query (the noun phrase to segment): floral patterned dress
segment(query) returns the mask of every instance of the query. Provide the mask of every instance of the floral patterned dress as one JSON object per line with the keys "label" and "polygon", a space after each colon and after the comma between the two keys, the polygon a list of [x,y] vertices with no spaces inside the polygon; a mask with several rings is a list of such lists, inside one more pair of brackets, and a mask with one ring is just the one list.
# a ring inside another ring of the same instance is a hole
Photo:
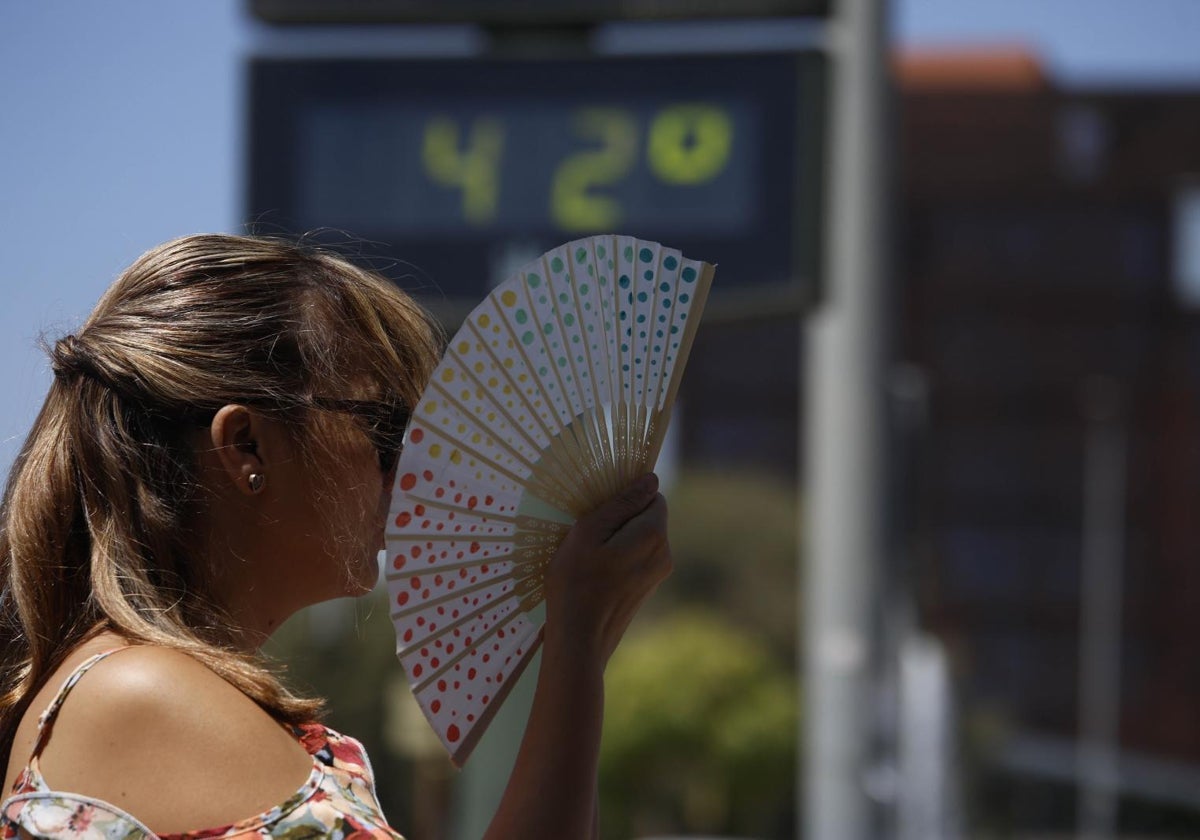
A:
{"label": "floral patterned dress", "polygon": [[282,803],[265,812],[233,824],[178,834],[157,835],[131,814],[111,804],[82,795],[51,790],[40,773],[39,758],[48,741],[53,721],[67,694],[90,667],[117,650],[111,650],[90,658],[72,673],[38,722],[38,734],[32,758],[15,783],[12,795],[0,805],[0,837],[68,838],[87,840],[136,840],[160,837],[181,840],[258,836],[304,840],[308,838],[404,838],[388,827],[377,802],[371,765],[361,744],[318,723],[302,724],[292,730],[312,758],[312,772],[302,787]]}

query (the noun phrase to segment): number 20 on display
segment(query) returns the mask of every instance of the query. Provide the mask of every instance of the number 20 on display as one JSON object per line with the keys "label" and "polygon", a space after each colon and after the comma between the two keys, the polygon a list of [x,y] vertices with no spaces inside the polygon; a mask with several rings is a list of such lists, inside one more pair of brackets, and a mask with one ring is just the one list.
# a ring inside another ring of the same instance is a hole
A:
{"label": "number 20 on display", "polygon": [[[629,176],[644,153],[639,120],[627,110],[595,107],[576,110],[571,115],[573,137],[590,145],[561,159],[552,174],[549,201],[550,218],[557,227],[571,232],[612,228],[624,219],[620,202],[602,191]],[[422,166],[432,182],[461,191],[463,218],[471,225],[484,226],[496,219],[505,139],[505,124],[495,117],[479,117],[463,125],[452,117],[435,117],[425,122],[422,141]],[[702,186],[717,177],[728,164],[733,144],[734,122],[725,110],[708,104],[674,104],[651,115],[644,140],[644,152],[649,173],[669,188]]]}

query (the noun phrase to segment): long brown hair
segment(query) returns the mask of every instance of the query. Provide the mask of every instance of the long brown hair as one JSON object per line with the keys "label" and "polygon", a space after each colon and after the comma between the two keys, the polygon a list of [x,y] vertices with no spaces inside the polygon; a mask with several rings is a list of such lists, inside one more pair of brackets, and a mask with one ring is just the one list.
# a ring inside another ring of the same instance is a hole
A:
{"label": "long brown hair", "polygon": [[16,727],[33,695],[73,648],[99,630],[110,629],[132,642],[174,647],[203,662],[283,722],[297,722],[319,713],[321,702],[291,694],[261,657],[238,651],[230,622],[213,596],[212,577],[198,528],[204,504],[192,440],[195,429],[226,403],[242,403],[270,413],[288,426],[301,447],[316,446],[305,404],[314,395],[346,395],[352,384],[368,381],[408,406],[414,406],[437,360],[442,336],[425,312],[391,283],[336,256],[302,244],[275,239],[200,234],[169,242],[141,256],[109,289],[78,332],[49,348],[55,381],[10,474],[0,516],[0,751],[8,753]]}

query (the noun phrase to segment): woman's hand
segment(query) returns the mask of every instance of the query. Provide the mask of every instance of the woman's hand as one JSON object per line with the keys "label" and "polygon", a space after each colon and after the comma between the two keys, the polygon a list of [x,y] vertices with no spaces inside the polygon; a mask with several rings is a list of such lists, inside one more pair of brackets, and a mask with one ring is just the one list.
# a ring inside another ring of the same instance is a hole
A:
{"label": "woman's hand", "polygon": [[642,603],[670,573],[672,564],[667,532],[667,503],[658,491],[658,479],[653,473],[644,475],[617,496],[580,518],[571,529],[549,566],[546,578],[547,618],[544,641],[549,649],[564,645],[573,655],[591,657],[603,669]]}
{"label": "woman's hand", "polygon": [[597,836],[597,773],[603,709],[603,669],[639,607],[671,570],[666,502],[657,492],[658,480],[653,474],[642,477],[618,496],[576,521],[546,571],[547,616],[541,665],[532,710],[509,783],[487,833],[488,840],[527,837],[575,840]]}

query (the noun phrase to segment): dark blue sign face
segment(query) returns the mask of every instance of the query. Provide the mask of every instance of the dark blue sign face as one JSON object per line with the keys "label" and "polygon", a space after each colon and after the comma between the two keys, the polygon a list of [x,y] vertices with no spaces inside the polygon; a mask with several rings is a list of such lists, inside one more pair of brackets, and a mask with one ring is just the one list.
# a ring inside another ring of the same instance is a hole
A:
{"label": "dark blue sign face", "polygon": [[811,57],[773,56],[559,61],[255,61],[251,67],[250,217],[263,229],[302,232],[333,229],[371,242],[363,248],[377,258],[419,268],[444,296],[477,298],[514,267],[571,238],[602,232],[626,233],[666,243],[694,257],[721,264],[721,283],[741,285],[786,284],[811,275],[812,251],[801,229],[806,218],[815,218],[819,171],[814,140],[819,126],[819,68]]}

